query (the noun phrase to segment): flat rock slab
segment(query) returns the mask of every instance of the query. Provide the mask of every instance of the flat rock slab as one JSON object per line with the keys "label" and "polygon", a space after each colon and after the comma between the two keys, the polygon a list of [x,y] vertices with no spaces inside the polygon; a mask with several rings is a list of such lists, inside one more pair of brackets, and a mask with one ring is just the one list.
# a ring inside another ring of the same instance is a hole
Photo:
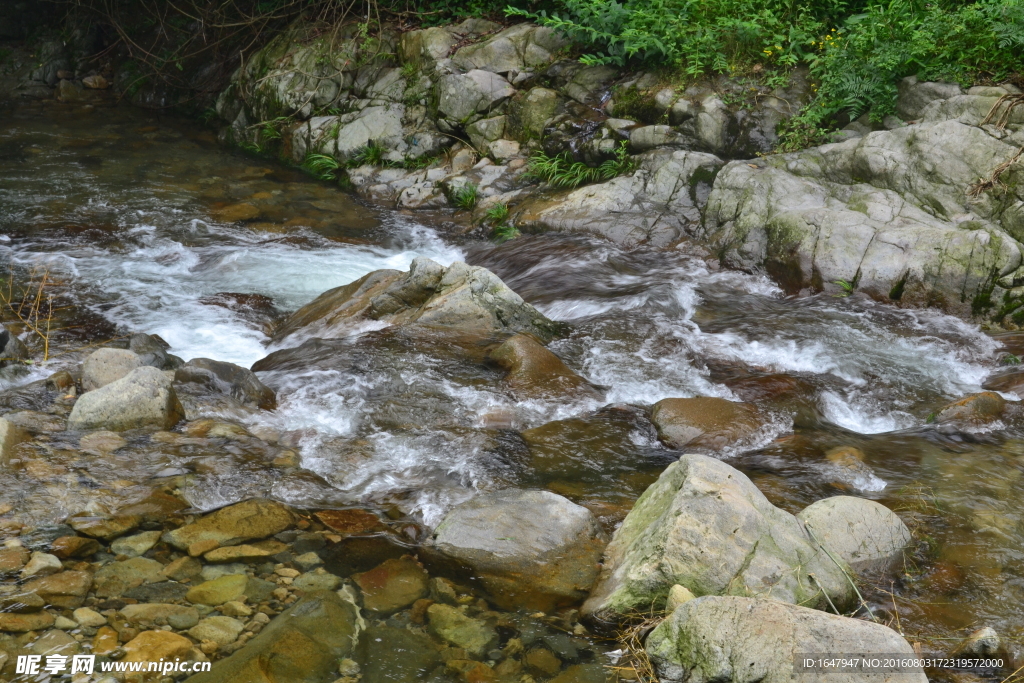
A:
{"label": "flat rock slab", "polygon": [[845,617],[771,600],[726,596],[708,596],[689,601],[677,609],[647,637],[647,650],[662,683],[709,683],[723,681],[742,681],[766,683],[850,683],[868,681],[883,683],[926,683],[927,679],[920,669],[894,674],[797,673],[793,668],[798,655],[839,656],[843,654],[914,655],[914,650],[901,635],[881,624]]}
{"label": "flat rock slab", "polygon": [[210,541],[214,541],[221,546],[230,546],[274,535],[290,527],[295,521],[294,515],[283,505],[271,501],[259,500],[251,500],[223,508],[192,523],[167,532],[163,536],[164,541],[182,550],[186,550],[195,543]]}

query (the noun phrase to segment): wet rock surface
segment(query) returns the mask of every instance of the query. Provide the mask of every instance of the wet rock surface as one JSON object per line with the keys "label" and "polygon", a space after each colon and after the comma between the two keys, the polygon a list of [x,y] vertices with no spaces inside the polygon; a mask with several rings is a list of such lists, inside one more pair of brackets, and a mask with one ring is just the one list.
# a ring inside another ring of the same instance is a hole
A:
{"label": "wet rock surface", "polygon": [[453,509],[435,530],[432,547],[446,557],[468,565],[480,578],[493,600],[507,609],[523,606],[545,609],[576,602],[587,594],[597,575],[597,562],[604,545],[604,535],[591,513],[560,496],[546,491],[523,491],[510,490],[481,495]]}
{"label": "wet rock surface", "polygon": [[813,543],[800,522],[793,516],[771,505],[745,475],[724,463],[705,456],[688,454],[666,469],[657,482],[644,493],[614,535],[605,552],[601,577],[583,608],[584,613],[600,619],[614,619],[638,609],[664,605],[671,588],[677,583],[697,595],[771,596],[775,600],[824,607],[829,603],[847,604],[853,595],[844,570]]}
{"label": "wet rock surface", "polygon": [[[913,655],[914,651],[908,642],[896,632],[880,624],[830,614],[768,599],[708,596],[689,601],[680,607],[652,632],[647,641],[647,650],[661,680],[674,682],[691,681],[737,680],[786,681],[796,676],[812,681],[835,680],[836,673],[797,674],[795,667],[797,656],[857,651],[868,654]],[[872,674],[884,681],[908,680],[923,683],[928,680],[923,671],[911,669],[905,672],[889,674]],[[839,674],[853,679],[863,679],[864,674]]]}

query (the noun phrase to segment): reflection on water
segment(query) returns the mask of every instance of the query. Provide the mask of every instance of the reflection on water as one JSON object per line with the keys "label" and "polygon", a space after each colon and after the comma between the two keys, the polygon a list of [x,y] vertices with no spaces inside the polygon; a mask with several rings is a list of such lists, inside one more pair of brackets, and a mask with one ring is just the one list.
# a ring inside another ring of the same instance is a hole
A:
{"label": "reflection on water", "polygon": [[[406,216],[365,208],[344,193],[273,164],[227,153],[193,127],[116,109],[57,114],[41,104],[5,112],[0,129],[0,251],[5,267],[46,269],[68,304],[66,342],[80,345],[131,332],[157,333],[184,359],[203,356],[256,367],[280,396],[275,413],[231,415],[265,439],[127,435],[129,444],[113,454],[80,452],[75,439],[54,432],[25,465],[0,471],[0,498],[34,523],[139,499],[154,484],[172,482],[195,507],[208,509],[251,495],[270,495],[298,505],[337,505],[358,500],[396,506],[430,524],[476,489],[511,485],[546,487],[590,507],[610,527],[622,519],[636,498],[677,455],[660,444],[642,408],[664,397],[711,396],[755,402],[767,419],[749,440],[718,454],[744,470],[775,503],[793,512],[820,498],[844,492],[875,498],[900,512],[921,541],[898,580],[868,592],[876,612],[898,617],[910,637],[955,637],[973,625],[991,625],[1014,637],[1024,628],[1024,530],[1019,502],[1024,492],[1024,436],[1014,424],[981,434],[946,433],[927,423],[930,415],[951,399],[973,392],[996,367],[1000,345],[970,325],[934,312],[897,310],[857,296],[789,299],[763,277],[716,270],[685,250],[624,252],[606,243],[577,237],[529,236],[501,245],[449,240]],[[278,315],[377,268],[406,268],[416,255],[486,266],[550,317],[570,323],[572,333],[550,345],[569,365],[608,390],[607,402],[516,401],[502,386],[500,372],[484,361],[491,340],[384,328],[342,338],[268,348],[267,329]],[[841,446],[859,448],[864,460],[851,475],[826,457]],[[2,411],[42,406],[45,397],[7,393]],[[6,382],[23,384],[72,362],[73,353]],[[272,466],[283,447],[297,451],[304,469],[283,470]]]}

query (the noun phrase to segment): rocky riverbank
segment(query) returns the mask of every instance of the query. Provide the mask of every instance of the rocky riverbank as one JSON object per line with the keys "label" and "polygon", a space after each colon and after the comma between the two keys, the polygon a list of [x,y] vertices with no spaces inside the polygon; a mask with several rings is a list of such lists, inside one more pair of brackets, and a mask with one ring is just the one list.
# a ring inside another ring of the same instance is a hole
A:
{"label": "rocky riverbank", "polygon": [[[39,527],[7,508],[2,523],[6,539],[0,554],[0,668],[9,676],[19,655],[96,654],[100,663],[159,660],[213,661],[213,669],[188,680],[241,683],[255,680],[351,683],[393,680],[588,682],[636,679],[639,650],[622,662],[591,636],[644,615],[668,617],[647,639],[647,650],[661,681],[748,679],[730,673],[748,661],[770,680],[789,680],[797,653],[829,653],[855,645],[858,652],[914,653],[900,634],[878,623],[825,613],[863,609],[857,582],[881,580],[902,563],[916,541],[900,517],[878,503],[851,496],[826,497],[794,515],[777,508],[738,469],[707,455],[682,454],[637,501],[620,525],[603,525],[590,510],[550,491],[510,488],[486,492],[452,508],[433,529],[390,509],[301,509],[258,498],[197,515],[179,495],[184,478],[170,476],[146,498],[113,510],[96,501],[59,524]],[[255,453],[283,475],[299,464],[288,435],[248,428],[242,416],[275,410],[276,394],[250,370],[212,359],[178,359],[158,337],[136,333],[125,346],[93,350],[76,368],[1,395],[0,442],[4,466],[43,477],[60,475],[46,454],[63,448],[111,460],[131,442],[138,448]],[[382,270],[324,294],[277,325],[277,340],[301,345],[274,352],[253,369],[268,370],[308,362],[308,350],[370,322],[384,322],[408,335],[431,329],[459,341],[450,352],[459,364],[497,364],[510,391],[566,397],[601,394],[543,345],[563,331],[485,269],[456,263],[446,268],[420,257],[407,272]],[[758,409],[718,398],[665,399],[648,411],[650,422],[667,446],[721,448],[759,426]],[[955,430],[1013,417],[1018,407],[991,393],[963,399],[938,412],[937,421]],[[996,634],[963,646],[979,655],[1002,651]],[[864,468],[853,449],[835,467]],[[717,626],[724,620],[735,626],[733,636]],[[765,619],[776,627],[761,638]],[[13,354],[24,350],[8,337]]]}
{"label": "rocky riverbank", "polygon": [[[302,164],[318,154],[318,172],[341,176],[359,195],[385,206],[432,212],[454,209],[462,226],[596,234],[622,244],[701,249],[710,263],[769,273],[789,294],[856,291],[897,306],[935,307],[961,317],[1015,329],[1020,321],[1024,201],[1013,165],[984,193],[971,190],[1022,147],[1023,111],[1014,85],[970,88],[906,79],[900,84],[899,114],[878,125],[859,118],[838,133],[841,142],[790,154],[773,154],[779,125],[807,103],[811,87],[803,71],[793,70],[787,86],[770,88],[750,77],[679,85],[655,73],[632,73],[604,66],[585,66],[564,56],[569,44],[552,30],[526,23],[508,27],[475,18],[457,25],[401,32],[385,29],[371,39],[351,30],[324,35],[300,21],[245,59],[207,113],[226,142]],[[15,93],[78,101],[96,87],[126,88],[125,75],[110,66],[102,74],[83,57],[96,36],[81,28],[67,44],[45,44],[37,51],[43,64],[33,69],[9,58],[6,72],[21,74]],[[615,160],[620,148],[633,156],[625,175],[571,190],[560,189],[530,171],[531,154],[566,154],[592,167]],[[129,94],[136,102],[175,104],[172,94],[133,87]],[[229,215],[242,222],[258,218],[252,206],[238,205]]]}

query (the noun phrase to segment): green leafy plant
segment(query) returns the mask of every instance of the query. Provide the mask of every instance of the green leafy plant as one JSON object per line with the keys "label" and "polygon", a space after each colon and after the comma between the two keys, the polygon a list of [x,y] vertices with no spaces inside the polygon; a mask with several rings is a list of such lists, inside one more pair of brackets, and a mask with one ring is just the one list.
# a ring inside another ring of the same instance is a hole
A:
{"label": "green leafy plant", "polygon": [[321,180],[329,181],[337,179],[339,176],[340,164],[335,158],[328,155],[314,153],[310,153],[306,157],[302,165],[303,168],[313,175]]}
{"label": "green leafy plant", "polygon": [[1020,365],[1022,361],[1019,357],[1013,354],[1008,354],[1001,359],[1001,364],[1009,366]]}
{"label": "green leafy plant", "polygon": [[454,206],[461,209],[468,210],[474,208],[479,198],[478,187],[474,184],[470,183],[466,183],[455,189],[450,194],[450,200]]}
{"label": "green leafy plant", "polygon": [[841,288],[841,292],[832,296],[838,298],[844,298],[850,296],[855,290],[856,286],[855,282],[851,282],[840,279],[832,282]]}
{"label": "green leafy plant", "polygon": [[503,223],[495,226],[491,232],[492,239],[499,244],[503,243],[510,240],[518,238],[521,234],[519,230],[513,226],[507,223]]}
{"label": "green leafy plant", "polygon": [[375,141],[370,140],[367,145],[357,151],[353,156],[351,161],[353,165],[369,165],[378,167],[388,165],[386,157],[387,149]]}
{"label": "green leafy plant", "polygon": [[616,149],[614,158],[607,160],[597,167],[593,167],[581,162],[574,162],[567,151],[552,157],[541,151],[535,154],[529,162],[528,176],[546,182],[556,187],[574,188],[584,184],[609,180],[619,175],[631,173],[636,170],[637,162],[629,155],[627,142],[623,141]]}
{"label": "green leafy plant", "polygon": [[484,221],[490,224],[501,224],[506,222],[510,214],[510,209],[506,203],[499,203],[486,210],[484,217]]}

